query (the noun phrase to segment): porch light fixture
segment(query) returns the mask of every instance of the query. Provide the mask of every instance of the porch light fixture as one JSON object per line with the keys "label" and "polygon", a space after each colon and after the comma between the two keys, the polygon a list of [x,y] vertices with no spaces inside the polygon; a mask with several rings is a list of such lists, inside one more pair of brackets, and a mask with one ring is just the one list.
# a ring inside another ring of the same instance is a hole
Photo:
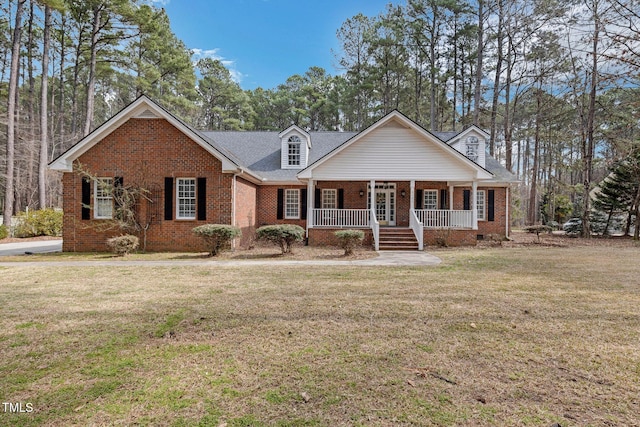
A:
{"label": "porch light fixture", "polygon": [[404,198],[406,196],[406,192],[405,190],[401,190],[401,196]]}
{"label": "porch light fixture", "polygon": [[361,189],[359,192],[359,196],[362,197],[364,196],[364,190]]}

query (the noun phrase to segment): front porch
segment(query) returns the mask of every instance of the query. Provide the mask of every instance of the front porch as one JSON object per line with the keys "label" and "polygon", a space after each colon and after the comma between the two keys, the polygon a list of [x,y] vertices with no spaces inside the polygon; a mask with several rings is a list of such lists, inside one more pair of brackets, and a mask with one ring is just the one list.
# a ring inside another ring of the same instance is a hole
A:
{"label": "front porch", "polygon": [[478,230],[478,209],[476,197],[477,183],[458,183],[414,180],[389,182],[365,181],[317,181],[309,180],[307,192],[307,236],[325,243],[331,238],[323,231],[350,228],[365,229],[367,238],[376,250],[380,250],[380,227],[400,227],[412,230],[419,250],[423,249],[425,241],[429,242],[433,240],[431,236],[435,230],[466,230],[469,235],[475,237],[474,230]]}

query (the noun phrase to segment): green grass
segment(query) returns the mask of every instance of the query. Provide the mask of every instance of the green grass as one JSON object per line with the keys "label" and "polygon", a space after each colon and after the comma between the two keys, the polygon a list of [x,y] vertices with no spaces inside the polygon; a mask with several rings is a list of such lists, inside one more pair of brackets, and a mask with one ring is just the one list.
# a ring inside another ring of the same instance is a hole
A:
{"label": "green grass", "polygon": [[557,422],[564,426],[635,425],[640,391],[640,294],[638,248],[607,248],[597,247],[552,248],[534,247],[511,249],[455,249],[436,252],[445,261],[440,266],[421,268],[246,266],[236,268],[215,266],[8,267],[2,270],[0,317],[0,397],[3,402],[31,402],[35,412],[27,414],[0,413],[0,425],[157,425],[298,426],[479,425],[540,426]]}

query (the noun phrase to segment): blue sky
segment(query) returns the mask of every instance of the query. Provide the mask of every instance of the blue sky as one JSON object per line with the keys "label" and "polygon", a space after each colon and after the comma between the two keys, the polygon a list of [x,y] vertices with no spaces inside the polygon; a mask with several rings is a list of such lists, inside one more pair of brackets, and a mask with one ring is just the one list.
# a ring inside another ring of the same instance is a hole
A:
{"label": "blue sky", "polygon": [[188,47],[196,52],[195,59],[199,56],[209,56],[222,60],[232,73],[243,89],[273,88],[282,83],[291,75],[302,74],[312,66],[321,66],[334,75],[341,72],[334,67],[336,60],[331,50],[340,51],[336,33],[345,20],[359,13],[372,16],[382,13],[387,3],[404,4],[404,1],[374,0],[155,0],[156,5],[164,7],[169,17],[173,31]]}

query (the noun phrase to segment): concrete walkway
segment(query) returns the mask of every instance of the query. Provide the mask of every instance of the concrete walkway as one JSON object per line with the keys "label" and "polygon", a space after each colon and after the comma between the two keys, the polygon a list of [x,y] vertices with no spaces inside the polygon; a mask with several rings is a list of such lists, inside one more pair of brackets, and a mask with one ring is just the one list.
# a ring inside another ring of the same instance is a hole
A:
{"label": "concrete walkway", "polygon": [[437,265],[441,262],[439,258],[425,252],[413,251],[378,251],[379,257],[360,260],[271,260],[267,259],[261,260],[178,260],[144,261],[111,260],[99,261],[50,261],[0,262],[0,267],[74,267],[97,266],[198,266],[223,267],[280,265],[285,266],[430,266]]}
{"label": "concrete walkway", "polygon": [[6,256],[23,255],[27,252],[34,253],[41,253],[62,252],[62,242],[61,238],[56,240],[39,240],[23,242],[7,243],[0,244],[0,256]]}

